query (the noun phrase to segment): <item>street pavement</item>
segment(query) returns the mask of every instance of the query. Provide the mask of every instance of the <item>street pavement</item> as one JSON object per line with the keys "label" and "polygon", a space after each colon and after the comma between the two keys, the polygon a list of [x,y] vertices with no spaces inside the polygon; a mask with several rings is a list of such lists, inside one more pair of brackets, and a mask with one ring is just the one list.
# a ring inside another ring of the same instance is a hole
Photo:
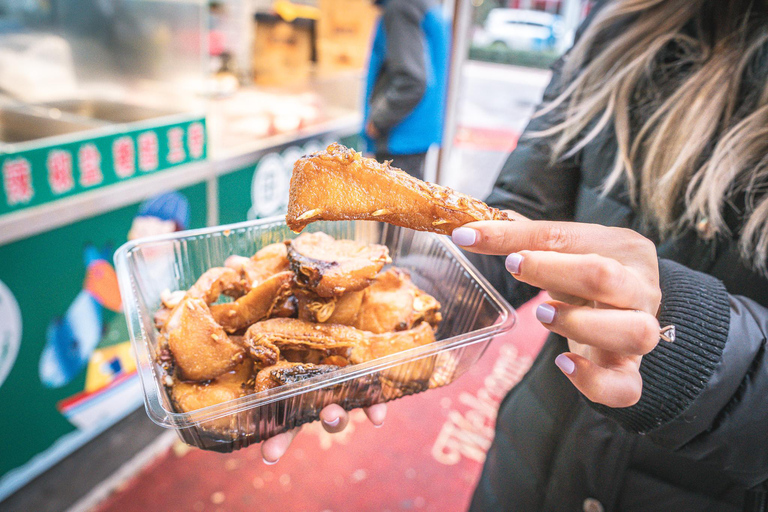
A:
{"label": "street pavement", "polygon": [[447,164],[439,178],[442,184],[481,199],[487,196],[508,154],[516,145],[518,139],[539,102],[551,75],[549,71],[473,61],[468,61],[463,69],[457,128]]}

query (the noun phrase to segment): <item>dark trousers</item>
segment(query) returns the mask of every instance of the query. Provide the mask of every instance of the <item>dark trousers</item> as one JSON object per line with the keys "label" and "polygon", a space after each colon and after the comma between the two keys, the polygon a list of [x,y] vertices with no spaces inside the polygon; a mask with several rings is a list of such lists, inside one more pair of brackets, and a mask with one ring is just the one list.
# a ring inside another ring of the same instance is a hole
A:
{"label": "dark trousers", "polygon": [[374,155],[379,162],[383,162],[386,160],[392,160],[392,166],[398,168],[419,179],[424,179],[424,170],[426,153],[422,153],[402,155],[396,155],[382,152],[378,152]]}

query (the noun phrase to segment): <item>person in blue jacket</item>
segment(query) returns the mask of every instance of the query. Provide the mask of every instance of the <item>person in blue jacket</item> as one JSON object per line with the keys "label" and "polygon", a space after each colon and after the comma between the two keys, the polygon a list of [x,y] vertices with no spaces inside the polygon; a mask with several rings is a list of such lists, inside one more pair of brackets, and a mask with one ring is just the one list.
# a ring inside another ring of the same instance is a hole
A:
{"label": "person in blue jacket", "polygon": [[430,146],[440,144],[442,137],[449,51],[449,31],[439,3],[434,0],[376,0],[376,4],[383,5],[383,13],[377,27],[370,58],[364,109],[365,121],[365,137],[369,151],[373,152],[379,161],[392,160],[394,165],[419,178],[423,178],[425,157]]}

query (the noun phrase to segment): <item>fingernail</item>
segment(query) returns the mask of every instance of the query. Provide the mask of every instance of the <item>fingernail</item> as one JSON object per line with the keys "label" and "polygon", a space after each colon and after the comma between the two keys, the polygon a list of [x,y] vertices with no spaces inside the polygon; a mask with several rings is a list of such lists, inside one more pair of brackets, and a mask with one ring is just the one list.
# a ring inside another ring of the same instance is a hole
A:
{"label": "fingernail", "polygon": [[523,256],[517,253],[512,253],[507,256],[505,263],[506,268],[510,273],[515,274],[520,274],[520,267],[523,260]]}
{"label": "fingernail", "polygon": [[268,465],[272,465],[276,464],[279,460],[279,459],[273,461],[269,461],[265,458],[263,458],[263,460],[264,464]]}
{"label": "fingernail", "polygon": [[535,315],[537,319],[541,322],[545,324],[549,324],[553,322],[555,315],[556,310],[552,305],[544,303],[538,306]]}
{"label": "fingernail", "polygon": [[383,423],[378,423],[380,424],[373,424],[376,429],[377,427],[377,429],[382,427],[383,425]]}
{"label": "fingernail", "polygon": [[323,423],[330,427],[334,427],[338,425],[340,421],[340,418],[338,417],[331,421],[329,421],[323,420]]}
{"label": "fingernail", "polygon": [[575,368],[575,364],[569,357],[564,354],[560,354],[555,358],[555,363],[565,374],[570,375],[574,374]]}
{"label": "fingernail", "polygon": [[456,229],[452,232],[452,239],[454,243],[460,246],[468,247],[474,245],[477,239],[477,231],[471,228],[460,227]]}

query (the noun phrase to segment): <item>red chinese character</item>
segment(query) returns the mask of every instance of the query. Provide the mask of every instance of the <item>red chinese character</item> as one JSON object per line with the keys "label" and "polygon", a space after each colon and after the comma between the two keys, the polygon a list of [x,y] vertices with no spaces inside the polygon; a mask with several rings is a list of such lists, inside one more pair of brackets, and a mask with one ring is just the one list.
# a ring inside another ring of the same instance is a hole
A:
{"label": "red chinese character", "polygon": [[167,157],[168,162],[173,163],[177,163],[183,161],[186,156],[184,148],[184,132],[179,126],[168,130],[167,134],[169,151]]}
{"label": "red chinese character", "polygon": [[21,203],[28,203],[34,195],[34,191],[32,183],[31,168],[29,161],[23,158],[12,159],[5,161],[2,168],[4,187],[6,196],[7,204],[11,206]]}
{"label": "red chinese character", "polygon": [[189,151],[192,158],[197,159],[203,156],[205,141],[204,126],[200,122],[196,122],[189,125],[187,133],[187,139]]}
{"label": "red chinese character", "polygon": [[94,186],[100,184],[103,180],[103,176],[101,168],[101,156],[98,150],[94,144],[88,143],[80,147],[78,151],[79,182],[81,186],[86,187]]}
{"label": "red chinese character", "polygon": [[121,178],[126,178],[132,176],[135,172],[135,154],[133,142],[131,138],[126,136],[116,139],[113,143],[112,147],[114,167],[116,175]]}
{"label": "red chinese character", "polygon": [[69,191],[74,188],[73,168],[72,157],[70,151],[58,150],[51,150],[48,155],[46,164],[48,173],[48,180],[51,191],[56,194],[61,194]]}
{"label": "red chinese character", "polygon": [[153,131],[143,133],[138,137],[139,157],[139,167],[141,171],[146,172],[156,170],[159,164],[159,152],[157,135]]}

